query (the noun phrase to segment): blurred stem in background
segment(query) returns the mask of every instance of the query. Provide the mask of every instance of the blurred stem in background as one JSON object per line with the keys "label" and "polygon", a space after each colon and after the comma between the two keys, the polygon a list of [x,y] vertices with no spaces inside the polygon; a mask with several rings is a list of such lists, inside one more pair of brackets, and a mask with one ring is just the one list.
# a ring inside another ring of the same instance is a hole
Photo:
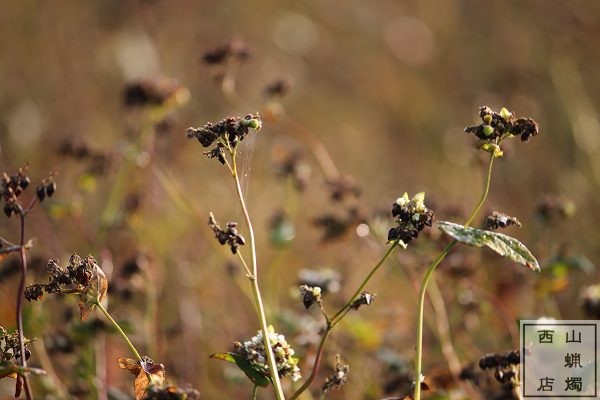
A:
{"label": "blurred stem in background", "polygon": [[[423,336],[423,321],[425,296],[428,285],[436,268],[450,252],[459,241],[453,239],[440,253],[429,266],[426,271],[421,286],[419,294],[419,300],[417,320],[417,338],[414,375],[414,391],[413,400],[420,400],[421,396],[422,360]],[[492,173],[493,163],[495,156],[492,152],[490,155],[487,172],[484,182],[484,188],[481,197],[463,226],[468,227],[472,222],[482,207],[486,199],[489,192],[490,184]]]}

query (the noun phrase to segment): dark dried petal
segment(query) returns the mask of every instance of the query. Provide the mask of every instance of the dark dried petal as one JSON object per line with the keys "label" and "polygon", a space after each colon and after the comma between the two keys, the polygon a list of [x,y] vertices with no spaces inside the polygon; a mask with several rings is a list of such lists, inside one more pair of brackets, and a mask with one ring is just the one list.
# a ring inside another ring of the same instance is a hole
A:
{"label": "dark dried petal", "polygon": [[29,301],[33,301],[32,300],[36,301],[40,300],[43,296],[44,289],[45,285],[41,284],[34,284],[25,288],[24,294],[25,298]]}

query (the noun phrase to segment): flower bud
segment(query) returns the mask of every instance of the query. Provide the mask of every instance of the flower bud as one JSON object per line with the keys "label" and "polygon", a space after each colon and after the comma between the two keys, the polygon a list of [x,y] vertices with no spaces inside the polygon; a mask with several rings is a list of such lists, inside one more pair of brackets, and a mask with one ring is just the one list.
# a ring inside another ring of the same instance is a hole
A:
{"label": "flower bud", "polygon": [[483,128],[483,134],[487,137],[493,134],[494,130],[494,128],[492,126],[488,125],[484,125]]}
{"label": "flower bud", "polygon": [[507,121],[512,117],[512,113],[511,113],[504,107],[502,107],[500,111],[500,116],[506,121]]}

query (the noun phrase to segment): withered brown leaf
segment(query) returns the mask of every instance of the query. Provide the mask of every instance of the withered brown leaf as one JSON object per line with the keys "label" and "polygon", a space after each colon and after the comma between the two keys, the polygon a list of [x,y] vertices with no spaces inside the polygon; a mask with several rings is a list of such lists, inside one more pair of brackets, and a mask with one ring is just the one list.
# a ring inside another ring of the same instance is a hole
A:
{"label": "withered brown leaf", "polygon": [[155,364],[149,357],[142,357],[142,361],[138,361],[128,358],[118,358],[118,364],[121,369],[126,369],[136,377],[134,381],[134,390],[135,400],[142,400],[149,385],[153,384],[162,386],[165,380],[165,369],[163,364]]}

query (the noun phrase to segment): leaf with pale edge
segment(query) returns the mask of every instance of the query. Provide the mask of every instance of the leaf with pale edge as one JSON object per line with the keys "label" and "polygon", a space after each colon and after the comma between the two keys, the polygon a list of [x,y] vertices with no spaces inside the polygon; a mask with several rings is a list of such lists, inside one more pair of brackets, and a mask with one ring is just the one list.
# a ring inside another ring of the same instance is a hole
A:
{"label": "leaf with pale edge", "polygon": [[495,252],[535,271],[540,271],[540,267],[536,259],[523,243],[512,237],[500,233],[468,227],[450,222],[440,221],[437,224],[441,230],[459,242],[478,247],[486,246]]}
{"label": "leaf with pale edge", "polygon": [[258,370],[247,360],[240,355],[235,353],[216,353],[211,355],[210,354],[210,358],[220,359],[221,360],[236,364],[246,375],[255,385],[262,387],[268,387],[270,380]]}

